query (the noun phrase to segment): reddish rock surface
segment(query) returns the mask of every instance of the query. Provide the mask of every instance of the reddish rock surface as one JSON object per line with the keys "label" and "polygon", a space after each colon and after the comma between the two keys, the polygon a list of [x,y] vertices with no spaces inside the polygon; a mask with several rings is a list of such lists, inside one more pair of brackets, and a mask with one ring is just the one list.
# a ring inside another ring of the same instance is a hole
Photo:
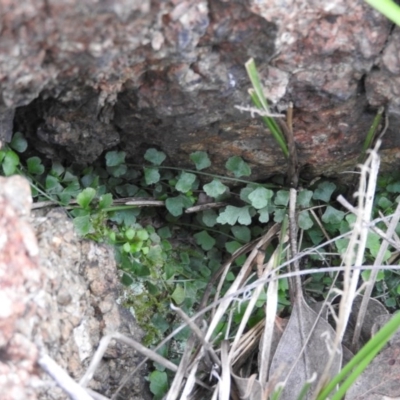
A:
{"label": "reddish rock surface", "polygon": [[[33,229],[27,219],[32,201],[28,182],[20,176],[9,178],[0,178],[0,394],[1,400],[66,399],[66,394],[54,384],[53,380],[43,372],[37,363],[40,352],[47,354],[75,380],[79,381],[85,372],[102,337],[113,332],[119,332],[140,341],[142,335],[129,312],[117,304],[120,286],[113,253],[110,248],[78,239],[71,222],[62,210],[54,210],[43,216],[37,215],[32,221]],[[141,359],[140,354],[124,345],[112,343],[89,385],[93,390],[111,397],[127,374],[133,370]],[[141,369],[127,384],[120,394],[126,399],[150,399],[145,378],[146,370]]]}
{"label": "reddish rock surface", "polygon": [[274,141],[260,122],[237,110],[234,105],[249,105],[247,90],[250,85],[243,64],[251,57],[255,57],[268,98],[279,104],[294,103],[294,127],[300,162],[305,176],[337,173],[354,165],[377,107],[384,105],[388,111],[390,123],[383,146],[383,166],[391,169],[400,164],[398,155],[400,144],[396,130],[400,113],[400,62],[398,57],[399,29],[363,1],[336,0],[327,3],[310,0],[270,1],[199,1],[99,0],[66,0],[12,2],[0,0],[1,38],[0,42],[1,138],[10,138],[12,126],[26,133],[40,150],[53,157],[55,153],[82,163],[91,162],[104,151],[118,145],[139,163],[145,149],[154,145],[168,153],[170,164],[186,165],[189,153],[197,149],[210,152],[215,172],[225,173],[223,165],[229,156],[240,155],[253,165],[253,179],[261,179],[286,170],[285,160]]}

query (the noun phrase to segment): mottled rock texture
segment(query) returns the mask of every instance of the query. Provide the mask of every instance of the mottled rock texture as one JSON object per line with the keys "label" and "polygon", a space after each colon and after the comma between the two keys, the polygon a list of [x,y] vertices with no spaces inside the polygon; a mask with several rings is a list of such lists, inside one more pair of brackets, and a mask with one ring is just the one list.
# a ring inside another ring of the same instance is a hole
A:
{"label": "mottled rock texture", "polygon": [[286,170],[286,163],[278,147],[260,122],[237,110],[234,106],[249,104],[247,90],[250,85],[243,64],[252,56],[257,62],[267,96],[277,104],[294,103],[294,131],[304,176],[339,173],[355,164],[368,129],[378,106],[385,105],[391,122],[383,146],[383,166],[392,169],[400,164],[397,128],[400,116],[400,90],[399,29],[361,0],[337,0],[326,2],[311,0],[152,1],[148,0],[27,0],[20,2],[0,0],[1,28],[0,52],[1,132],[3,139],[10,136],[12,124],[35,141],[35,145],[51,158],[55,154],[84,163],[93,161],[104,151],[118,145],[136,162],[141,162],[144,149],[154,145],[168,153],[170,165],[186,165],[189,153],[195,150],[209,151],[216,172],[222,172],[227,157],[240,155],[253,166],[253,179],[261,179]]}
{"label": "mottled rock texture", "polygon": [[[41,369],[37,364],[38,357],[41,351],[49,355],[75,380],[79,381],[92,358],[101,338],[108,333],[119,332],[140,341],[142,335],[129,312],[118,305],[119,283],[113,254],[110,248],[87,241],[79,240],[74,231],[72,223],[62,210],[54,210],[42,216],[38,215],[28,221],[31,202],[29,183],[19,176],[10,178],[0,178],[0,397],[4,400],[59,400],[68,398]],[[133,349],[119,343],[112,343],[89,386],[103,395],[111,397],[125,376],[135,368],[141,358]],[[120,396],[125,399],[149,399],[145,380],[146,370],[142,370],[130,380]]]}

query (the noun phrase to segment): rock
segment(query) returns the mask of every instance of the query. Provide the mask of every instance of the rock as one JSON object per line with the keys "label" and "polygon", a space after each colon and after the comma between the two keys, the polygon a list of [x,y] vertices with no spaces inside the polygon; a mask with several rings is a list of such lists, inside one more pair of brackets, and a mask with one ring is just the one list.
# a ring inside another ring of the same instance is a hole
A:
{"label": "rock", "polygon": [[[0,348],[1,352],[0,365],[0,386],[3,400],[27,400],[36,399],[35,386],[40,382],[38,369],[36,363],[38,356],[37,346],[33,343],[34,335],[34,329],[37,325],[37,317],[44,309],[35,301],[42,291],[41,284],[45,277],[39,266],[39,249],[32,229],[24,217],[29,211],[31,201],[29,185],[27,181],[20,177],[8,179],[0,177],[0,313]],[[18,192],[19,196],[12,196]]]}
{"label": "rock", "polygon": [[[36,363],[40,350],[49,355],[77,382],[82,377],[102,337],[113,332],[119,332],[139,340],[142,335],[131,314],[117,304],[120,285],[112,248],[79,239],[76,235],[71,221],[61,209],[51,211],[43,216],[37,215],[31,219],[32,227],[27,220],[31,202],[29,184],[22,177],[0,178],[0,298],[0,343],[2,355],[0,363],[0,386],[4,400],[49,399],[66,399],[65,393],[55,385],[51,378],[42,372]],[[136,351],[120,343],[111,343],[89,387],[110,398],[125,376],[134,369],[142,358]],[[121,393],[124,399],[150,399],[144,378],[148,372],[144,369],[131,379]]]}
{"label": "rock", "polygon": [[206,150],[214,163],[211,171],[224,174],[226,159],[238,154],[253,166],[252,179],[263,179],[286,170],[286,161],[271,136],[259,120],[237,110],[234,105],[249,105],[249,83],[243,64],[251,57],[255,58],[267,96],[273,102],[284,106],[290,101],[294,103],[294,133],[304,177],[334,175],[355,165],[368,130],[378,107],[386,106],[390,123],[382,148],[383,168],[390,169],[400,165],[398,136],[395,131],[399,117],[400,65],[397,55],[398,27],[391,33],[392,23],[361,0],[354,1],[338,0],[327,3],[310,0],[272,1],[175,1],[159,2],[118,0],[114,1],[60,0],[45,2],[30,0],[13,4],[6,0],[0,0],[2,33],[0,52],[0,87],[3,95],[0,106],[5,124],[0,139],[9,139],[9,116],[15,112],[14,127],[29,136],[35,146],[50,157],[63,157],[83,164],[93,162],[102,152],[118,145],[137,163],[143,162],[143,150],[155,146],[169,155],[168,164],[188,166],[188,155],[195,150]]}

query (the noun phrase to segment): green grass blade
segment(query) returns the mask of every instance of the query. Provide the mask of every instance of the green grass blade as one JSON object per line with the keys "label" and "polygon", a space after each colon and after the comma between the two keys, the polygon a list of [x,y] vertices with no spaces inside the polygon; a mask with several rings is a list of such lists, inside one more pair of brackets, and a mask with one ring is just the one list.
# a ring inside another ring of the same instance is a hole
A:
{"label": "green grass blade", "polygon": [[306,382],[302,388],[298,397],[297,396],[297,400],[303,400],[307,394],[311,386],[312,382]]}
{"label": "green grass blade", "polygon": [[[278,134],[285,142],[285,138],[280,129],[274,118],[265,116],[261,116],[264,122],[269,128],[272,132]],[[262,105],[254,89],[253,88],[248,91],[253,103],[256,107],[257,108],[262,111],[263,109]]]}
{"label": "green grass blade", "polygon": [[[261,116],[264,123],[268,128],[286,157],[287,159],[289,156],[289,154],[285,138],[273,118],[264,116]],[[263,110],[262,105],[254,90],[250,89],[249,92],[251,98],[254,104],[258,109]]]}
{"label": "green grass blade", "polygon": [[384,109],[384,107],[380,107],[379,109],[367,134],[367,136],[363,144],[361,158],[365,153],[371,146],[375,137],[377,129],[381,121]]}
{"label": "green grass blade", "polygon": [[400,26],[400,8],[394,1],[388,0],[365,0],[365,1],[384,15],[389,19],[395,23]]}
{"label": "green grass blade", "polygon": [[[249,90],[250,96],[255,106],[259,109],[268,113],[270,112],[267,100],[264,95],[261,83],[254,60],[252,58],[246,62],[245,66],[249,77],[253,87],[254,88]],[[286,158],[288,158],[289,154],[285,137],[282,132],[278,125],[272,117],[262,116],[262,119],[271,132],[278,144],[282,150]]]}
{"label": "green grass blade", "polygon": [[342,385],[332,398],[332,400],[340,400],[339,394],[343,395],[369,364],[376,355],[383,347],[400,326],[400,313],[397,313],[375,336],[368,341],[368,342],[352,359],[331,381],[321,392],[318,396],[316,400],[324,400],[335,387],[347,377],[346,381]]}
{"label": "green grass blade", "polygon": [[245,63],[245,67],[247,71],[249,77],[256,94],[261,103],[261,107],[258,107],[268,112],[269,112],[269,109],[267,101],[264,95],[262,87],[256,67],[255,63],[253,58],[252,58]]}

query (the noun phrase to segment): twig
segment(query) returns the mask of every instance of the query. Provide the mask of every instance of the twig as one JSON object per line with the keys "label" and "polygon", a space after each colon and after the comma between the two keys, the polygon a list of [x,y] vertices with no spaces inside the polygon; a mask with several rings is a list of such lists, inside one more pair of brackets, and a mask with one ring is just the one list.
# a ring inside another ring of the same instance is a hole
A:
{"label": "twig", "polygon": [[197,337],[207,352],[209,352],[215,364],[220,365],[218,366],[222,365],[220,360],[216,354],[210,343],[205,340],[204,335],[200,328],[192,321],[191,322],[190,317],[187,316],[182,309],[171,304],[171,308],[172,310],[177,312],[177,313],[190,328],[192,331]]}
{"label": "twig", "polygon": [[162,365],[166,368],[172,371],[176,371],[178,367],[174,364],[160,355],[154,351],[147,348],[138,342],[121,334],[117,332],[115,332],[108,335],[104,336],[101,340],[98,348],[86,372],[80,381],[80,385],[86,386],[94,374],[96,369],[100,362],[109,344],[112,339],[117,339],[132,347],[150,359]]}
{"label": "twig", "polygon": [[42,353],[39,358],[38,363],[46,373],[52,377],[58,385],[62,389],[66,392],[71,399],[76,400],[93,400],[93,397],[88,394],[86,390],[82,386],[77,383],[50,357],[46,354]]}
{"label": "twig", "polygon": [[[379,267],[382,263],[387,249],[389,244],[387,240],[383,240],[376,258],[374,264],[378,267],[372,271],[368,280],[368,284],[365,291],[360,307],[358,314],[352,342],[353,352],[358,350],[357,346],[358,342],[368,305],[372,292],[379,270]],[[398,224],[400,217],[400,202],[397,206],[395,213],[391,221],[387,230],[387,236],[392,237]]]}
{"label": "twig", "polygon": [[235,105],[234,107],[241,111],[251,112],[250,113],[252,118],[254,118],[254,114],[265,117],[278,118],[284,118],[285,116],[284,114],[280,114],[272,113],[268,111],[263,110],[253,107],[247,107]]}

